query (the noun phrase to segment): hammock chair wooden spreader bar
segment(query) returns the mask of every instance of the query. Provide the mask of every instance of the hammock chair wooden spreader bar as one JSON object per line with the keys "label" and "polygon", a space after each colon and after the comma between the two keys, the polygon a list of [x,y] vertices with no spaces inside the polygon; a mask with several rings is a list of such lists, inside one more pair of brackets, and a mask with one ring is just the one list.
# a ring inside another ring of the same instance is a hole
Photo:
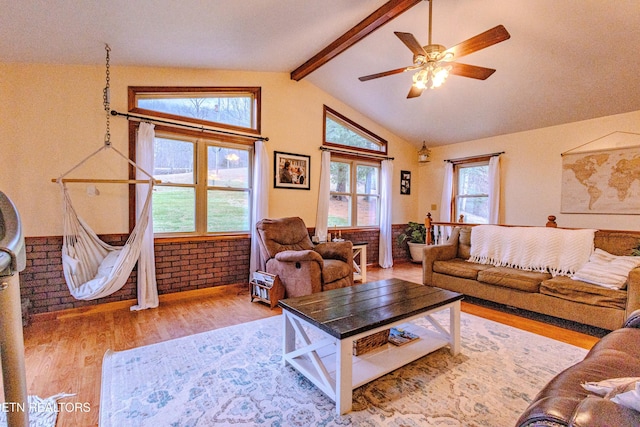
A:
{"label": "hammock chair wooden spreader bar", "polygon": [[[65,178],[60,181],[64,183],[89,183],[112,184],[145,184],[149,182],[148,180],[122,179],[100,179],[78,178]],[[51,182],[55,183],[58,182],[58,178],[52,178]],[[154,180],[154,184],[162,183],[162,180]]]}
{"label": "hammock chair wooden spreader bar", "polygon": [[64,178],[70,173],[82,165],[91,158],[99,153],[103,150],[111,149],[135,168],[140,171],[152,180],[154,184],[160,184],[161,180],[154,179],[152,175],[142,168],[111,145],[110,140],[105,140],[104,145],[90,154],[73,167],[66,172],[62,174],[57,178],[52,178],[50,182],[59,183],[102,183],[106,184],[110,183],[123,184],[147,184],[149,180],[129,179],[108,179],[86,178]]}

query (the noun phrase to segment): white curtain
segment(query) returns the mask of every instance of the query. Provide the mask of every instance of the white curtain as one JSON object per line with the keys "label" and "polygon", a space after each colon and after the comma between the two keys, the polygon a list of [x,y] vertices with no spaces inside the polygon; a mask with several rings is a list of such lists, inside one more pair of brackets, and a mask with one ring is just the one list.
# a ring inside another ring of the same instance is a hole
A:
{"label": "white curtain", "polygon": [[380,186],[381,190],[380,205],[380,229],[379,252],[379,265],[383,268],[389,268],[393,266],[392,245],[392,188],[393,164],[391,160],[383,160],[381,166],[381,182]]}
{"label": "white curtain", "polygon": [[489,180],[489,189],[488,193],[489,209],[489,213],[488,224],[499,224],[500,190],[500,156],[494,156],[490,158],[489,167],[489,172],[488,176]]}
{"label": "white curtain", "polygon": [[[148,211],[149,219],[144,234],[140,254],[138,259],[137,282],[137,292],[138,304],[132,307],[131,310],[139,310],[157,307],[159,303],[156,278],[152,213],[151,207]],[[136,162],[138,166],[148,172],[153,174],[154,164],[154,143],[155,133],[153,124],[142,122],[139,126],[137,139]],[[148,187],[151,184],[136,184],[136,217],[141,214],[147,197],[151,197]],[[137,179],[149,179],[141,170],[137,168]]]}
{"label": "white curtain", "polygon": [[265,261],[261,255],[258,239],[258,235],[256,227],[257,222],[265,218],[268,213],[268,162],[266,146],[264,140],[257,140],[254,145],[255,152],[254,157],[254,167],[252,191],[252,209],[250,231],[251,229],[250,275],[249,280],[251,280],[251,275],[256,271],[265,271]]}
{"label": "white curtain", "polygon": [[326,150],[322,152],[321,161],[321,170],[316,219],[315,226],[315,234],[319,239],[321,241],[327,241],[328,225],[329,199],[330,199],[330,171],[331,153]]}
{"label": "white curtain", "polygon": [[442,192],[441,201],[440,222],[451,222],[453,221],[451,209],[453,190],[453,176],[454,172],[453,163],[449,162],[445,163],[444,177],[443,188]]}

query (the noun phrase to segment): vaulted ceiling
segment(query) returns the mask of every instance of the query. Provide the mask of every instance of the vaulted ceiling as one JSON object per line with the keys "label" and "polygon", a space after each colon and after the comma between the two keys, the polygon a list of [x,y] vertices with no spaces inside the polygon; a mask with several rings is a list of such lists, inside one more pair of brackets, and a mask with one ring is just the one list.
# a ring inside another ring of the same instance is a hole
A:
{"label": "vaulted ceiling", "polygon": [[341,52],[303,78],[366,115],[394,133],[419,146],[424,139],[430,146],[454,143],[626,112],[640,110],[640,5],[637,0],[435,0],[433,6],[432,42],[451,47],[500,23],[506,27],[512,38],[467,56],[462,62],[498,70],[485,81],[451,75],[442,87],[407,100],[413,72],[407,72],[361,83],[357,77],[412,65],[412,52],[394,35],[394,31],[410,32],[425,46],[428,38],[428,1],[402,0],[249,0],[237,1],[165,0],[113,0],[97,2],[70,0],[0,0],[0,61],[78,64],[103,64],[105,42],[112,46],[112,65],[128,65],[282,72],[291,73],[341,37],[355,34],[353,28],[381,7],[417,3],[395,17],[382,15],[381,20],[391,19],[381,27],[378,19],[363,31],[363,38]]}

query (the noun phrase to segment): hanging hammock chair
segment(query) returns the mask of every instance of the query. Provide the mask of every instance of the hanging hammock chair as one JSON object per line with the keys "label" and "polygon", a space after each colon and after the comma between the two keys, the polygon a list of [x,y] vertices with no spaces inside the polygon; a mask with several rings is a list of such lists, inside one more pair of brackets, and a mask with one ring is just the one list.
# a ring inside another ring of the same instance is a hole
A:
{"label": "hanging hammock chair", "polygon": [[[62,260],[64,277],[72,296],[80,300],[91,300],[108,296],[122,288],[128,280],[133,268],[140,258],[145,234],[149,223],[153,186],[157,181],[146,171],[111,145],[110,137],[109,64],[109,46],[105,44],[106,56],[106,85],[103,91],[103,103],[106,114],[106,132],[103,146],[89,155],[68,171],[53,180],[60,185],[63,201],[63,233]],[[148,189],[142,210],[140,211],[134,228],[123,246],[112,246],[100,240],[94,231],[78,215],[73,206],[65,182],[88,182],[142,184],[148,184]],[[109,179],[105,180],[87,179],[65,179],[63,178],[103,150],[111,150],[125,160],[139,172],[146,176],[149,180],[125,180]],[[146,300],[135,309],[157,306],[157,301],[150,306]],[[141,261],[144,269],[149,260],[147,253]],[[155,277],[153,281],[155,287]]]}
{"label": "hanging hammock chair", "polygon": [[[62,255],[63,273],[70,292],[77,300],[90,300],[105,297],[122,288],[127,281],[140,255],[145,233],[149,221],[153,187],[157,181],[150,174],[120,152],[107,141],[104,146],[92,153],[75,166],[53,181],[57,182],[60,186],[63,202],[63,236]],[[79,217],[73,205],[65,182],[86,182],[148,184],[148,189],[143,207],[139,214],[134,228],[123,246],[113,246],[102,241],[83,219]],[[67,179],[63,178],[102,150],[112,150],[143,174],[147,176],[149,180],[121,180]]]}
{"label": "hanging hammock chair", "polygon": [[154,180],[150,180],[148,193],[142,210],[131,233],[124,246],[113,246],[103,242],[82,218],[78,216],[72,204],[66,185],[60,181],[63,198],[63,235],[62,256],[64,277],[72,296],[80,300],[90,300],[105,297],[122,288],[128,280],[132,270],[139,258],[144,234],[148,223]]}

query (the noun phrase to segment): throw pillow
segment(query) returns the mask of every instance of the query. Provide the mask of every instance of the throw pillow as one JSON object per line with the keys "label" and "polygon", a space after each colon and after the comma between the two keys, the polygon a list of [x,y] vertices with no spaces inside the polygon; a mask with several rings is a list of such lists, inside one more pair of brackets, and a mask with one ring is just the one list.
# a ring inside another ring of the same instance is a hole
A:
{"label": "throw pillow", "polygon": [[623,289],[626,284],[630,270],[640,266],[640,257],[628,256],[619,256],[613,255],[597,247],[590,257],[588,262],[570,277],[575,280],[580,280],[589,283],[613,289]]}
{"label": "throw pillow", "polygon": [[640,378],[627,377],[623,378],[617,378],[605,380],[598,382],[588,382],[582,384],[583,388],[594,393],[602,396],[606,399],[608,399],[617,404],[640,412]]}
{"label": "throw pillow", "polygon": [[640,377],[624,377],[620,378],[607,379],[597,382],[586,382],[581,384],[582,387],[588,391],[601,396],[605,396],[615,390],[625,389],[629,384],[635,385],[636,382],[640,381]]}
{"label": "throw pillow", "polygon": [[120,249],[109,252],[106,256],[102,261],[98,269],[98,276],[103,276],[105,277],[109,275],[114,267],[121,252],[121,249]]}

